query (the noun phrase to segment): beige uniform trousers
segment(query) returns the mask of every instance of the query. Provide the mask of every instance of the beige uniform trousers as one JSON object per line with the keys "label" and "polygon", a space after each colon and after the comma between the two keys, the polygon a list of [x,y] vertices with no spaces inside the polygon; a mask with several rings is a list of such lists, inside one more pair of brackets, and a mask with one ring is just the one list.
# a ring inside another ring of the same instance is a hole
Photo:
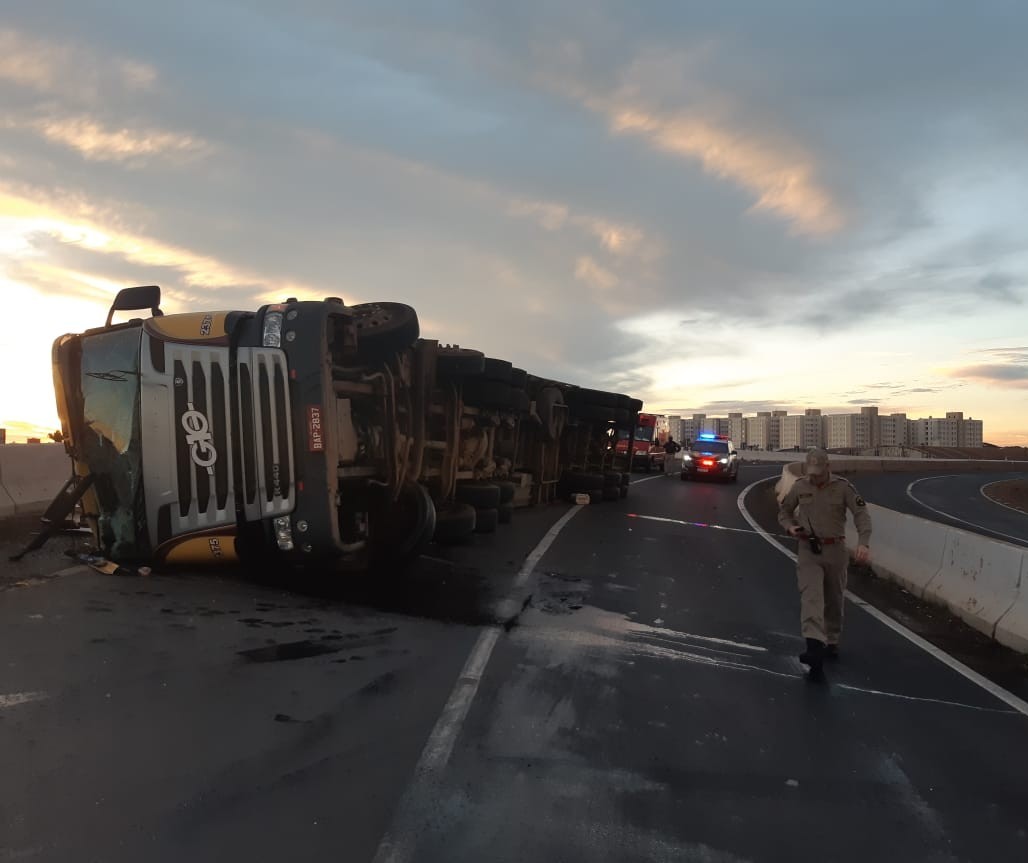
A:
{"label": "beige uniform trousers", "polygon": [[838,644],[842,634],[844,606],[849,556],[845,543],[841,542],[823,546],[821,555],[815,555],[810,549],[808,541],[800,541],[798,551],[797,573],[801,605],[802,637],[814,639],[830,644]]}

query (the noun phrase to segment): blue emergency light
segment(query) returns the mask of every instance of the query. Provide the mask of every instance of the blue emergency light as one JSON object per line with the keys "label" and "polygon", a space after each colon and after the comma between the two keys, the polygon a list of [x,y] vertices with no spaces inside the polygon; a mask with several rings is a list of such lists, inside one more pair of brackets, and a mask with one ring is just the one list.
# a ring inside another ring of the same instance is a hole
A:
{"label": "blue emergency light", "polygon": [[699,435],[699,439],[709,441],[716,440],[717,436],[713,434],[709,433],[703,433]]}

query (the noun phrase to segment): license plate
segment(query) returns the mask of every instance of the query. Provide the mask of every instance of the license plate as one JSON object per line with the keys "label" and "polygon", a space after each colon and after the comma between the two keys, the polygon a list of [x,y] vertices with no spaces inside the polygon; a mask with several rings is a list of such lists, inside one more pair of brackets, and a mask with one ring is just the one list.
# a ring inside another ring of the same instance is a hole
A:
{"label": "license plate", "polygon": [[708,470],[707,468],[701,468],[703,467],[697,469],[697,471],[701,473],[705,473],[709,471]]}

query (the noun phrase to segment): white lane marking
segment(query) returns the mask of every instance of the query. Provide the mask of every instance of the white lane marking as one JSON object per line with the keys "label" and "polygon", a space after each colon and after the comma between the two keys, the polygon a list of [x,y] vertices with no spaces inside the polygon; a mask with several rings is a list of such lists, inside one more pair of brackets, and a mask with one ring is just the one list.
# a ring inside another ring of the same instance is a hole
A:
{"label": "white lane marking", "polygon": [[831,685],[835,688],[871,695],[909,701],[943,705],[968,709],[977,711],[1012,715],[1016,715],[1017,711],[998,708],[993,708],[941,699],[915,696],[838,683]]}
{"label": "white lane marking", "polygon": [[988,495],[985,490],[989,487],[1010,480],[997,480],[992,482],[987,483],[980,487],[979,492],[981,496],[991,503],[1002,507],[1023,516],[1028,515],[1028,513],[997,500]]}
{"label": "white lane marking", "polygon": [[[1028,717],[1028,703],[962,663],[939,648],[913,632],[884,613],[847,590],[844,594],[849,601],[904,638],[985,691],[1022,714]],[[745,508],[745,496],[752,488],[767,480],[760,480],[751,484],[741,491],[737,499],[738,508],[745,519],[769,543],[795,562],[797,558],[795,554],[776,540],[761,527]]]}
{"label": "white lane marking", "polygon": [[40,691],[34,692],[19,692],[21,693],[0,694],[0,709],[4,709],[28,703],[39,701],[48,698],[48,694]]}
{"label": "white lane marking", "polygon": [[630,481],[628,485],[633,485],[641,483],[655,479],[664,477],[666,474],[656,474],[656,475]]}
{"label": "white lane marking", "polygon": [[[740,533],[751,535],[759,535],[757,531],[750,529],[735,528],[722,525],[681,520],[663,517],[651,516],[633,513],[629,513],[628,517],[658,522],[669,523],[693,527],[698,527]],[[790,538],[784,535],[776,535],[782,538]]]}
{"label": "white lane marking", "polygon": [[[418,836],[422,832],[427,814],[434,800],[439,777],[448,762],[500,633],[500,626],[490,626],[482,631],[470,653],[446,704],[431,733],[415,768],[413,777],[402,797],[389,828],[379,844],[373,863],[404,863],[413,859]],[[514,581],[514,590],[523,588],[540,560],[566,525],[583,507],[575,506],[568,510],[549,530],[525,560]]]}
{"label": "white lane marking", "polygon": [[937,477],[923,477],[910,483],[907,488],[906,493],[909,498],[919,505],[949,520],[972,527],[990,535],[1010,540],[1022,545],[1028,543],[1026,537],[1006,534],[958,517],[933,507],[923,502],[914,495],[912,490],[917,484],[926,480],[953,478],[961,475],[949,475]]}

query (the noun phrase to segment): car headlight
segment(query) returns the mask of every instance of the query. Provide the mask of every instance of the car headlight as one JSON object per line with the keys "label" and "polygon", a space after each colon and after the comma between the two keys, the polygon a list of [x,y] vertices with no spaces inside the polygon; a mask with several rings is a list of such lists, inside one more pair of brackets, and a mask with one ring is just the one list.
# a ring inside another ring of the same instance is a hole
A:
{"label": "car headlight", "polygon": [[683,461],[687,462],[691,462],[692,460],[692,456],[686,453],[682,455]]}
{"label": "car headlight", "polygon": [[262,344],[266,347],[281,347],[283,320],[283,316],[281,311],[270,311],[265,314],[264,320]]}
{"label": "car headlight", "polygon": [[277,543],[280,550],[285,551],[292,551],[294,546],[291,520],[288,515],[274,518],[273,522]]}
{"label": "car headlight", "polygon": [[728,464],[729,460],[727,457],[726,458],[722,458],[718,461],[722,464]]}

